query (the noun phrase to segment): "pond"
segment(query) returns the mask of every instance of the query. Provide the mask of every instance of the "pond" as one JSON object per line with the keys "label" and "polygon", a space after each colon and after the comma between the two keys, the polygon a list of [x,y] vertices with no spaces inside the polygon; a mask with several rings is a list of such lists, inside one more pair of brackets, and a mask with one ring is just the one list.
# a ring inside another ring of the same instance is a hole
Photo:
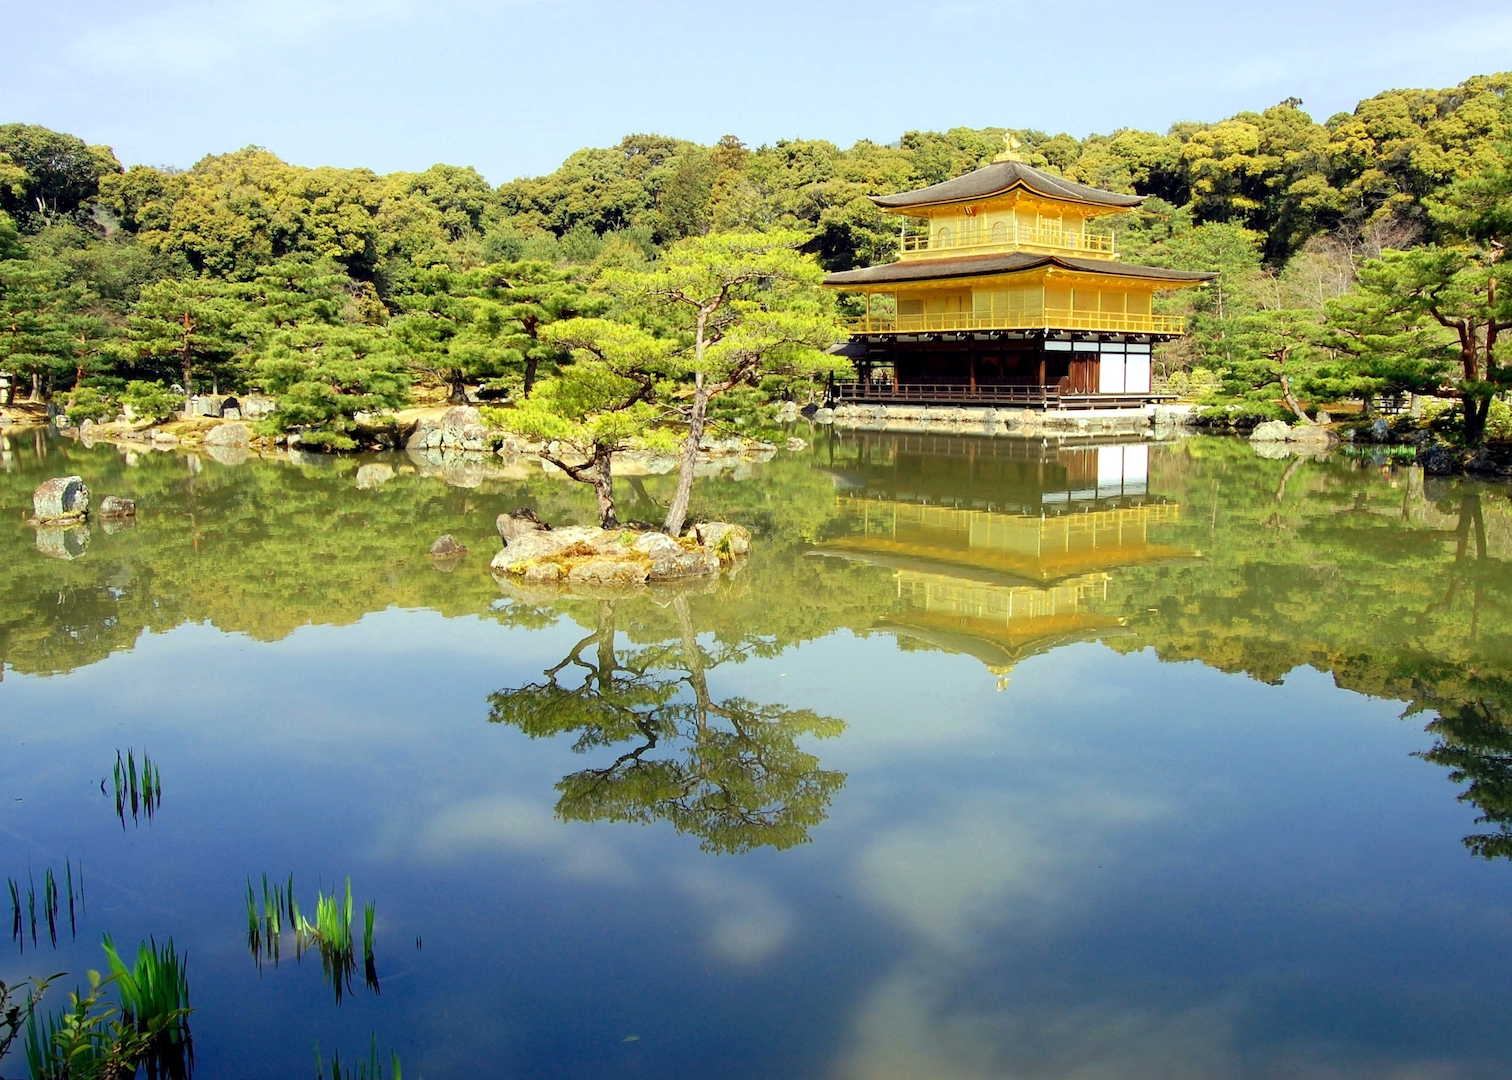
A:
{"label": "pond", "polygon": [[[12,430],[0,452],[0,874],[27,890],[84,875],[78,909],[0,937],[0,979],[105,967],[100,941],[172,940],[187,957],[197,1077],[313,1076],[313,1054],[398,1053],[408,1076],[716,1078],[1502,1076],[1512,1055],[1512,726],[1512,512],[1506,490],[1354,461],[1262,460],[1238,439],[1093,445],[802,430],[813,445],[699,480],[696,515],[749,524],[755,551],[719,580],[629,594],[528,591],[491,578],[495,514],[525,505],[556,524],[591,520],[588,487],[522,468],[466,472],[454,487],[403,457],[228,463],[176,453],[130,453]],[[69,473],[139,506],[137,523],[45,537],[24,522],[37,482]],[[303,918],[350,880],[357,940],[373,904],[372,963],[302,950],[283,891],[290,881]],[[621,478],[622,517],[653,519],[670,477]],[[444,532],[470,548],[460,563],[434,564],[426,550]]]}

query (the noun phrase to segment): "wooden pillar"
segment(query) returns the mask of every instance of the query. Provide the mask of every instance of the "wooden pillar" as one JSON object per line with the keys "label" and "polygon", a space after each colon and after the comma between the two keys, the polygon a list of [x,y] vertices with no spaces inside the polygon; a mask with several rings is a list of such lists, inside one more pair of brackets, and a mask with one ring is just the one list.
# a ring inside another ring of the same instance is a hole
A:
{"label": "wooden pillar", "polygon": [[976,355],[975,340],[973,339],[968,342],[968,366],[969,390],[973,393],[977,392],[976,360]]}

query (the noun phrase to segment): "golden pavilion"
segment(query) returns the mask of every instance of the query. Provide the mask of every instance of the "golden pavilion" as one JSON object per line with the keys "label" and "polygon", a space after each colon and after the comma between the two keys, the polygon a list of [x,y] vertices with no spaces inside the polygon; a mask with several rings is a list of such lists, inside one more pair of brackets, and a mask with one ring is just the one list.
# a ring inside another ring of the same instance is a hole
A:
{"label": "golden pavilion", "polygon": [[1159,292],[1201,285],[1217,274],[1172,270],[1120,262],[1113,231],[1099,227],[1099,219],[1138,207],[1145,198],[1097,189],[1041,171],[1021,161],[1010,138],[1008,148],[989,165],[957,178],[913,191],[872,198],[880,209],[900,216],[901,255],[897,262],[829,274],[826,286],[865,297],[865,313],[851,323],[852,338],[841,349],[854,360],[860,378],[836,386],[836,400],[877,403],[952,403],[1097,408],[1145,405],[1159,396],[1151,393],[1151,347],[1185,332],[1182,318],[1154,313],[1152,300]]}

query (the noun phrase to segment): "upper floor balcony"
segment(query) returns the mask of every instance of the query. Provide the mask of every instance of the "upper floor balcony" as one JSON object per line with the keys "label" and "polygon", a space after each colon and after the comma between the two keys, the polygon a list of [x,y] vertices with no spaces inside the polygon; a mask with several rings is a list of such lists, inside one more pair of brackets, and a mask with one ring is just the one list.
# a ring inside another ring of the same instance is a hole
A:
{"label": "upper floor balcony", "polygon": [[1114,234],[1080,226],[1067,227],[1057,220],[1039,220],[1032,225],[1017,221],[998,221],[988,226],[941,225],[926,233],[909,234],[905,231],[901,237],[901,261],[932,259],[961,255],[993,254],[1023,251],[1039,254],[1067,254],[1085,258],[1114,259],[1117,253]]}
{"label": "upper floor balcony", "polygon": [[972,311],[898,315],[890,314],[870,314],[846,321],[846,327],[852,335],[881,334],[906,334],[1033,330],[1047,331],[1056,330],[1149,334],[1173,337],[1185,333],[1185,319],[1170,315],[1079,310],[1068,308],[1032,308],[1023,311],[1001,312]]}

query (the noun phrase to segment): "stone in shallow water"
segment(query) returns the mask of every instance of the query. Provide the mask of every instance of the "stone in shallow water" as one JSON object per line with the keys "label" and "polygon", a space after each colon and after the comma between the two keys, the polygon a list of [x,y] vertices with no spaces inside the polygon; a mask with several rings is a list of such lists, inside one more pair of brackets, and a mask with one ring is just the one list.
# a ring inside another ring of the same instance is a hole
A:
{"label": "stone in shallow water", "polygon": [[113,518],[134,517],[136,513],[136,508],[133,500],[114,496],[105,496],[100,505],[99,514],[102,518]]}
{"label": "stone in shallow water", "polygon": [[80,476],[69,476],[51,479],[36,487],[33,496],[34,515],[38,522],[57,522],[82,519],[88,514],[90,493]]}
{"label": "stone in shallow water", "polygon": [[430,555],[439,559],[456,559],[466,554],[467,548],[461,544],[450,534],[445,534],[435,540],[430,548]]}

